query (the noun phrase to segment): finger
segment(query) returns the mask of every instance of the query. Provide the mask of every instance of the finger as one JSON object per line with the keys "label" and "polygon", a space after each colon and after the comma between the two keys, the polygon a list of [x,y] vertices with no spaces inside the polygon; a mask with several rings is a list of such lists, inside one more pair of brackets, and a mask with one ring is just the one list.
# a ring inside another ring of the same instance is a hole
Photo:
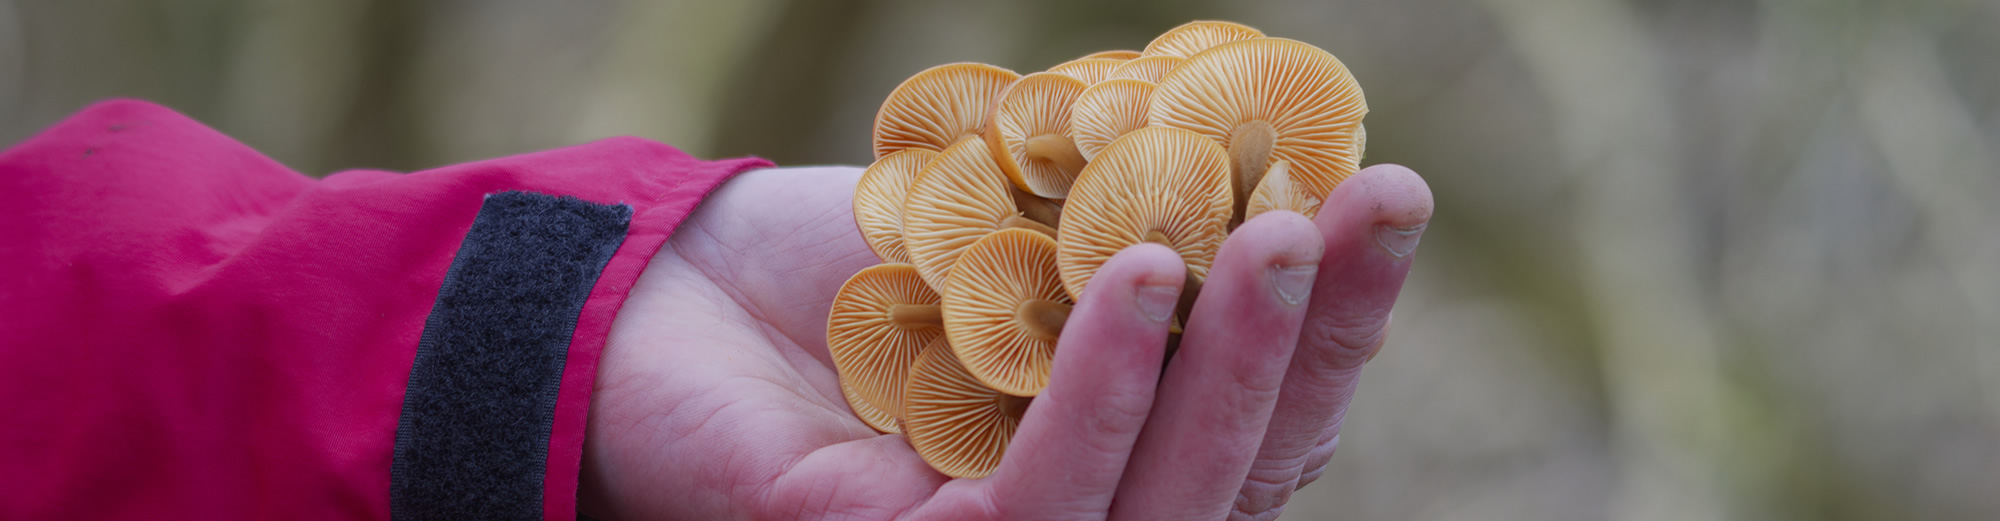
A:
{"label": "finger", "polygon": [[1324,247],[1311,222],[1294,212],[1275,212],[1252,220],[1236,230],[1222,248],[1196,302],[1179,349],[1161,381],[1153,409],[1120,486],[1112,511],[1114,519],[1220,519],[1228,512],[1260,444],[1306,313],[1306,303]]}
{"label": "finger", "polygon": [[1254,517],[1272,511],[1287,501],[1304,471],[1325,465],[1311,462],[1312,448],[1336,435],[1358,381],[1361,366],[1380,349],[1392,308],[1413,260],[1414,250],[1434,206],[1425,181],[1408,169],[1397,165],[1376,165],[1339,184],[1314,221],[1327,245],[1308,311],[1308,317],[1261,449],[1238,499],[1238,512]]}
{"label": "finger", "polygon": [[1165,247],[1143,243],[1116,254],[1093,278],[1061,334],[1048,387],[1033,401],[995,474],[986,481],[951,483],[919,513],[963,520],[966,512],[985,512],[1002,519],[1100,519],[1109,506],[1135,442],[1151,408],[1163,358],[1168,328],[1186,271],[1178,255]]}
{"label": "finger", "polygon": [[1324,473],[1338,447],[1340,438],[1337,433],[1309,450],[1304,469],[1294,489],[1301,489],[1315,481]]}

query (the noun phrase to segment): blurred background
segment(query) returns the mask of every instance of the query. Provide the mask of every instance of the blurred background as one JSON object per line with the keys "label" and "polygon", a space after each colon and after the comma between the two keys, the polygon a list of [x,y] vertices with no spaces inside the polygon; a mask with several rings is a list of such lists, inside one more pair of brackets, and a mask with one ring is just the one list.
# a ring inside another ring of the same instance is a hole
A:
{"label": "blurred background", "polygon": [[901,79],[936,63],[983,60],[1028,73],[1098,49],[1139,49],[1157,33],[1191,19],[1229,19],[1323,47],[1343,59],[1364,86],[1370,106],[1368,163],[1400,162],[1427,176],[1439,202],[1386,351],[1372,364],[1327,477],[1297,495],[1286,518],[1361,520],[2000,520],[2000,1],[1764,0],[918,1],[914,0],[572,1],[0,0],[0,143],[14,143],[96,99],[141,96],[179,109],[310,175],[361,167],[411,170],[632,134],[668,142],[701,156],[761,155],[786,164],[867,163],[871,116]]}

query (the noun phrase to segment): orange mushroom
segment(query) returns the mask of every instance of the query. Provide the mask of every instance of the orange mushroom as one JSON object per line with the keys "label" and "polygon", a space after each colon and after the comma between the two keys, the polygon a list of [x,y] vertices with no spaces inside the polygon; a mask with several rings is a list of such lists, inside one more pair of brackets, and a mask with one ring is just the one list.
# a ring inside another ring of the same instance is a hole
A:
{"label": "orange mushroom", "polygon": [[1281,159],[1274,162],[1251,196],[1247,205],[1245,221],[1272,210],[1286,210],[1299,213],[1309,218],[1314,217],[1321,207],[1323,200],[1307,191],[1303,185],[1294,182],[1290,174],[1289,162]]}
{"label": "orange mushroom", "polygon": [[1125,50],[1107,50],[1092,53],[1084,56],[1079,59],[1087,59],[1100,58],[1124,60],[1136,59],[1142,55],[1139,51]]}
{"label": "orange mushroom", "polygon": [[[1081,299],[1091,277],[1110,257],[1126,247],[1142,242],[1154,242],[1173,248],[1187,264],[1190,282],[1203,281],[1225,237],[1233,206],[1227,153],[1211,139],[1185,130],[1163,127],[1148,127],[1128,133],[1105,148],[1088,166],[1073,188],[1057,237],[1059,268],[1069,294]],[[1182,292],[1184,297],[1196,292],[1191,286]]]}
{"label": "orange mushroom", "polygon": [[858,183],[853,198],[853,216],[864,239],[884,263],[910,263],[910,258],[902,240],[902,214],[909,187],[923,167],[939,154],[934,151],[917,148],[896,151],[877,161],[865,170]]}
{"label": "orange mushroom", "polygon": [[1186,58],[1212,47],[1225,43],[1265,37],[1261,31],[1244,25],[1225,21],[1195,21],[1173,28],[1157,37],[1146,46],[1141,56],[1172,56]]}
{"label": "orange mushroom", "polygon": [[879,432],[887,434],[893,434],[902,432],[898,419],[893,415],[868,403],[860,397],[858,393],[846,378],[840,378],[840,386],[845,400],[858,418],[871,428]]}
{"label": "orange mushroom", "polygon": [[1083,81],[1087,85],[1104,80],[1110,71],[1125,63],[1126,60],[1106,58],[1084,58],[1060,64],[1050,68],[1047,72],[1067,75]]}
{"label": "orange mushroom", "polygon": [[1051,199],[1064,199],[1071,184],[1086,162],[1069,135],[1071,108],[1077,98],[1089,85],[1083,81],[1060,73],[1044,72],[1026,75],[1009,87],[996,104],[985,137],[996,163],[1016,187],[1036,196]]}
{"label": "orange mushroom", "polygon": [[943,337],[940,298],[920,277],[913,266],[906,264],[882,264],[859,271],[845,283],[836,295],[828,319],[827,345],[840,375],[867,404],[892,417],[899,417],[904,384],[910,365],[924,346]]}
{"label": "orange mushroom", "polygon": [[879,160],[894,152],[909,148],[941,150],[964,137],[979,135],[987,125],[991,103],[1020,75],[1010,70],[980,63],[953,63],[926,69],[906,80],[893,90],[879,110],[873,127],[872,144],[875,159]]}
{"label": "orange mushroom", "polygon": [[1180,57],[1163,55],[1139,58],[1125,62],[1113,70],[1107,75],[1106,79],[1136,79],[1156,84],[1168,72],[1186,59]]}
{"label": "orange mushroom", "polygon": [[941,473],[954,478],[981,478],[990,475],[1000,462],[1032,399],[1009,395],[987,388],[961,364],[946,341],[941,339],[926,347],[912,366],[904,397],[904,432],[920,457]]}
{"label": "orange mushroom", "polygon": [[1363,123],[1356,123],[1356,130],[1355,146],[1358,151],[1356,161],[1357,167],[1360,160],[1365,158],[1367,139],[1367,132]]}
{"label": "orange mushroom", "polygon": [[1147,126],[1149,103],[1155,87],[1152,83],[1131,79],[1112,79],[1091,86],[1079,95],[1071,108],[1070,133],[1075,146],[1085,159],[1093,159],[1112,141],[1129,132]]}
{"label": "orange mushroom", "polygon": [[1187,278],[1169,328],[1168,357],[1177,348],[1183,324],[1229,230],[1253,216],[1280,209],[1314,216],[1336,184],[1357,171],[1366,148],[1365,99],[1348,70],[1333,56],[1304,42],[1266,37],[1255,28],[1224,21],[1196,21],[1168,30],[1139,51],[1102,51],[1025,76],[991,65],[958,62],[924,70],[896,86],[877,113],[870,146],[876,159],[855,186],[853,219],[873,251],[887,263],[863,270],[843,284],[829,314],[827,339],[844,397],[860,420],[882,433],[901,432],[927,464],[952,478],[983,478],[994,472],[1033,399],[1049,385],[1054,351],[1074,303],[1110,256],[1141,241],[1164,245],[1183,258]]}
{"label": "orange mushroom", "polygon": [[1361,140],[1361,122],[1368,110],[1361,89],[1340,60],[1312,45],[1281,38],[1265,38],[1221,44],[1189,58],[1160,81],[1150,102],[1149,125],[1188,129],[1222,144],[1228,150],[1239,203],[1237,215],[1271,163],[1279,158],[1290,162],[1292,180],[1305,186],[1310,195],[1324,199],[1338,182],[1358,171]]}
{"label": "orange mushroom", "polygon": [[1057,340],[1073,303],[1063,287],[1057,265],[1057,243],[1047,235],[1023,229],[1005,229],[985,236],[966,249],[951,271],[949,282],[942,290],[945,332],[957,357],[976,378],[992,389],[1016,396],[1036,396],[1047,386]]}
{"label": "orange mushroom", "polygon": [[936,288],[945,287],[950,270],[964,249],[980,238],[1001,228],[1026,228],[1054,235],[1056,230],[1039,221],[1024,216],[1008,178],[1000,170],[986,144],[981,140],[968,138],[948,148],[918,175],[911,187],[904,209],[904,241],[913,263],[925,282]]}

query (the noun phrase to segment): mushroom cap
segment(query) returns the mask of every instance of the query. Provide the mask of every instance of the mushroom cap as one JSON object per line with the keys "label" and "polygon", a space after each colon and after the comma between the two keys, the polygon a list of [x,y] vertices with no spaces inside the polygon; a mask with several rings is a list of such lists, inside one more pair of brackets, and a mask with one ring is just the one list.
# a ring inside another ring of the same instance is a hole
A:
{"label": "mushroom cap", "polygon": [[937,471],[953,478],[979,478],[989,476],[997,466],[1018,427],[1030,399],[1012,396],[987,388],[964,368],[945,341],[940,340],[927,347],[912,366],[904,403],[904,432],[916,452]]}
{"label": "mushroom cap", "polygon": [[[1361,88],[1340,60],[1311,44],[1280,38],[1264,38],[1222,44],[1188,59],[1161,80],[1151,101],[1148,124],[1192,130],[1230,148],[1239,130],[1265,125],[1273,133],[1267,137],[1269,160],[1289,159],[1293,180],[1305,185],[1313,196],[1324,198],[1337,183],[1359,170],[1359,129],[1367,108]],[[1245,194],[1255,187],[1242,185]],[[1238,179],[1253,184],[1257,179]]]}
{"label": "mushroom cap", "polygon": [[1155,84],[1133,79],[1111,79],[1091,86],[1078,96],[1071,108],[1070,132],[1073,141],[1081,154],[1087,159],[1093,159],[1111,142],[1128,132],[1147,126],[1149,102],[1155,88]]}
{"label": "mushroom cap", "polygon": [[941,150],[963,137],[978,135],[986,126],[992,102],[1020,75],[1010,70],[981,63],[953,63],[933,67],[920,72],[898,85],[885,100],[876,117],[872,137],[873,157],[878,160],[893,152],[908,148]]}
{"label": "mushroom cap", "polygon": [[1367,132],[1363,123],[1356,123],[1356,131],[1355,146],[1358,152],[1356,159],[1357,169],[1360,160],[1365,158],[1367,139]]}
{"label": "mushroom cap", "polygon": [[858,393],[846,378],[840,378],[840,385],[844,398],[857,417],[862,420],[865,424],[881,433],[890,434],[900,433],[901,429],[897,418],[889,413],[871,405],[861,398]]}
{"label": "mushroom cap", "polygon": [[903,386],[911,364],[924,346],[944,336],[938,327],[907,327],[896,323],[892,316],[898,305],[937,306],[941,298],[921,280],[913,266],[906,264],[882,264],[864,269],[852,276],[836,294],[828,319],[827,344],[840,376],[853,385],[857,394],[869,405],[893,417],[899,416]]}
{"label": "mushroom cap", "polygon": [[1069,75],[1082,81],[1087,85],[1096,83],[1105,79],[1110,71],[1125,63],[1128,60],[1107,58],[1082,58],[1051,67],[1047,72]]}
{"label": "mushroom cap", "polygon": [[982,383],[995,390],[1017,396],[1036,396],[1047,386],[1060,324],[1052,331],[1029,320],[1040,320],[1047,325],[1046,317],[1029,315],[1048,309],[1030,304],[1059,304],[1062,310],[1073,303],[1063,288],[1057,264],[1057,243],[1044,234],[1024,229],[1004,229],[979,239],[961,255],[942,294],[945,332],[960,362]]}
{"label": "mushroom cap", "polygon": [[907,263],[911,261],[903,240],[902,214],[909,187],[923,167],[938,155],[936,151],[913,148],[897,151],[882,158],[866,169],[858,182],[853,198],[853,215],[858,228],[868,244],[884,263]]}
{"label": "mushroom cap", "polygon": [[1156,83],[1175,67],[1186,60],[1182,57],[1161,55],[1139,58],[1125,62],[1113,70],[1107,75],[1106,79],[1136,79],[1152,83]]}
{"label": "mushroom cap", "polygon": [[1057,161],[1031,156],[1030,144],[1033,139],[1053,140],[1056,147],[1070,147],[1064,154],[1077,154],[1069,137],[1071,106],[1089,84],[1068,75],[1051,71],[1026,75],[1012,85],[994,106],[992,121],[985,134],[996,166],[1020,189],[1040,197],[1055,199],[1065,198],[1074,178],[1081,170],[1083,159],[1079,154],[1073,158],[1075,170],[1068,171]]}
{"label": "mushroom cap", "polygon": [[1157,37],[1145,47],[1142,56],[1173,56],[1186,58],[1212,47],[1225,43],[1265,37],[1263,33],[1255,28],[1227,21],[1193,21],[1171,29]]}
{"label": "mushroom cap", "polygon": [[1141,56],[1141,52],[1130,50],[1106,50],[1092,53],[1079,58],[1081,59],[1104,58],[1112,59],[1128,60],[1137,58]]}
{"label": "mushroom cap", "polygon": [[1286,210],[1299,213],[1310,219],[1314,217],[1323,203],[1322,199],[1308,192],[1307,188],[1294,181],[1290,173],[1290,162],[1282,159],[1274,162],[1248,200],[1245,222],[1265,212],[1275,210]]}
{"label": "mushroom cap", "polygon": [[949,147],[921,171],[909,190],[903,213],[905,245],[922,280],[935,288],[945,288],[949,272],[963,250],[980,238],[1000,228],[1002,221],[1019,213],[1009,190],[1009,182],[995,162],[986,143],[979,139],[967,138]]}
{"label": "mushroom cap", "polygon": [[1147,127],[1128,133],[1110,144],[1090,163],[1073,188],[1060,224],[1058,261],[1065,285],[1072,296],[1081,298],[1089,280],[1109,257],[1126,247],[1148,240],[1149,235],[1161,236],[1182,257],[1197,282],[1204,279],[1224,238],[1234,205],[1228,154],[1211,139],[1185,130],[1162,127]]}

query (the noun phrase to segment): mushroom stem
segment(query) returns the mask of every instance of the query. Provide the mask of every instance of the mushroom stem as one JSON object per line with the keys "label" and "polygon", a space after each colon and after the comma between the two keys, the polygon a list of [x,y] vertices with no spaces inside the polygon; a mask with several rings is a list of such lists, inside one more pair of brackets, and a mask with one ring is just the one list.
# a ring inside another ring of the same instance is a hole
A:
{"label": "mushroom stem", "polygon": [[1058,338],[1072,308],[1070,304],[1038,298],[1025,300],[1017,307],[1016,318],[1030,334],[1041,339],[1054,341]]}
{"label": "mushroom stem", "polygon": [[908,329],[925,328],[942,328],[942,317],[940,305],[912,304],[895,304],[890,308],[889,315],[891,322],[900,327]]}
{"label": "mushroom stem", "polygon": [[1026,140],[1026,156],[1031,159],[1038,159],[1054,163],[1063,174],[1072,178],[1082,171],[1087,162],[1071,138],[1053,134],[1041,134]]}
{"label": "mushroom stem", "polygon": [[1248,199],[1266,173],[1277,137],[1276,128],[1264,120],[1253,120],[1242,124],[1233,129],[1229,137],[1228,153],[1231,158],[1234,181],[1234,210],[1229,228],[1233,229],[1243,221]]}
{"label": "mushroom stem", "polygon": [[1176,306],[1176,316],[1184,327],[1188,322],[1194,303],[1202,289],[1203,284],[1202,280],[1197,278],[1190,268],[1185,275],[1184,286]]}
{"label": "mushroom stem", "polygon": [[[1051,227],[1059,226],[1061,206],[1055,201],[1032,194],[1013,186],[1009,182],[1009,189],[1018,210],[1027,218]],[[1055,233],[1051,230],[1047,234],[1053,238]]]}
{"label": "mushroom stem", "polygon": [[1015,396],[1003,393],[998,393],[998,397],[994,400],[1002,415],[1018,418],[1022,417],[1026,410],[1031,404],[1034,398]]}
{"label": "mushroom stem", "polygon": [[1018,215],[1007,217],[999,223],[1001,229],[1014,228],[1021,228],[1039,232],[1051,238],[1055,237],[1057,233],[1056,229],[1036,220]]}

